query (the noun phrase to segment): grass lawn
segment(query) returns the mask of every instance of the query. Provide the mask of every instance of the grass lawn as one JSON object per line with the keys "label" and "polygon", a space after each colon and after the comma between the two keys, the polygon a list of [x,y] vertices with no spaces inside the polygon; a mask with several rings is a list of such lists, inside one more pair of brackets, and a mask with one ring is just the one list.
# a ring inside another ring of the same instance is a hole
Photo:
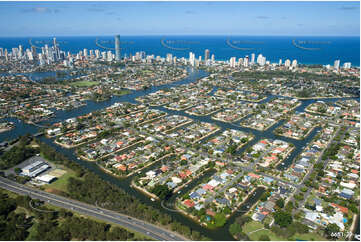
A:
{"label": "grass lawn", "polygon": [[47,184],[43,186],[46,190],[47,188],[59,190],[65,192],[67,192],[67,186],[69,178],[72,177],[76,178],[75,172],[71,170],[67,169],[65,169],[66,171],[66,173],[50,184]]}
{"label": "grass lawn", "polygon": [[292,238],[294,240],[298,239],[300,240],[317,241],[327,241],[329,240],[325,238],[316,233],[314,233],[300,234],[296,233]]}
{"label": "grass lawn", "polygon": [[88,87],[93,86],[99,84],[99,82],[95,81],[78,81],[74,82],[71,82],[70,84],[71,86],[84,87]]}
{"label": "grass lawn", "polygon": [[27,231],[29,232],[29,235],[27,236],[26,241],[32,241],[34,240],[33,237],[34,236],[36,232],[34,223]]}
{"label": "grass lawn", "polygon": [[226,216],[222,213],[217,213],[214,217],[210,222],[206,222],[209,229],[213,229],[221,227],[225,224],[227,219],[226,220]]}
{"label": "grass lawn", "polygon": [[116,91],[118,92],[114,93],[114,95],[118,96],[127,95],[125,94],[129,94],[132,92],[128,90],[119,90],[121,91]]}
{"label": "grass lawn", "polygon": [[[271,240],[272,241],[276,240],[277,241],[284,241],[289,239],[280,236],[276,234],[270,230],[266,230],[266,229],[255,232],[251,234],[248,234],[250,232],[254,231],[258,229],[264,228],[263,224],[259,222],[253,221],[251,221],[243,226],[242,229],[243,232],[247,233],[247,236],[248,235],[250,239],[254,241],[258,241],[261,235],[267,235]],[[316,233],[312,233],[302,234],[296,233],[295,235],[291,237],[291,240],[296,240],[296,239],[300,240],[315,241],[327,241],[327,239],[323,237]]]}
{"label": "grass lawn", "polygon": [[269,236],[269,237],[272,241],[274,240],[279,241],[286,240],[288,240],[281,237],[276,235],[276,234],[269,230],[262,230],[249,234],[248,233],[254,231],[258,229],[264,228],[263,224],[259,222],[253,221],[251,221],[243,226],[242,229],[243,232],[247,233],[247,235],[248,235],[250,239],[254,241],[258,241],[260,237],[260,236],[265,235]]}

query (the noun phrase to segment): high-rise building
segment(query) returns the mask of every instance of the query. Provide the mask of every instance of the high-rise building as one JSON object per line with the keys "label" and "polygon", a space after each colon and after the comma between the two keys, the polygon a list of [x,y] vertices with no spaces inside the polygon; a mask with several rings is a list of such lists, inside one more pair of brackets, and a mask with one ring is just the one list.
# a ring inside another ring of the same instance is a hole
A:
{"label": "high-rise building", "polygon": [[95,50],[95,55],[98,60],[100,57],[100,51],[99,50]]}
{"label": "high-rise building", "polygon": [[55,55],[55,59],[56,61],[59,57],[59,52],[57,42],[55,36],[53,39],[53,47]]}
{"label": "high-rise building", "polygon": [[236,65],[236,57],[231,57],[230,60],[230,67],[234,68]]}
{"label": "high-rise building", "polygon": [[260,54],[259,54],[257,58],[257,62],[260,66],[264,66],[266,63],[266,58],[262,56],[264,55]]}
{"label": "high-rise building", "polygon": [[88,56],[88,51],[85,47],[83,51],[83,53],[84,57],[87,58]]}
{"label": "high-rise building", "polygon": [[195,66],[195,54],[191,52],[189,52],[189,63],[191,66]]}
{"label": "high-rise building", "polygon": [[249,63],[249,57],[247,54],[243,61],[243,63],[244,67],[248,67]]}
{"label": "high-rise building", "polygon": [[255,53],[252,53],[251,56],[251,64],[254,64],[255,62]]}
{"label": "high-rise building", "polygon": [[211,59],[212,63],[216,62],[215,61],[215,56],[216,55],[212,54]]}
{"label": "high-rise building", "polygon": [[343,68],[346,69],[350,69],[351,67],[351,62],[346,62],[343,64]]}
{"label": "high-rise building", "polygon": [[120,48],[120,35],[116,35],[115,38],[115,57],[116,61],[120,61],[121,57]]}
{"label": "high-rise building", "polygon": [[7,49],[5,49],[4,54],[6,61],[8,61],[8,53]]}
{"label": "high-rise building", "polygon": [[283,65],[282,64],[282,59],[279,59],[279,66]]}
{"label": "high-rise building", "polygon": [[23,49],[22,45],[19,45],[19,49],[18,56],[20,59],[23,55]]}
{"label": "high-rise building", "polygon": [[292,68],[296,68],[297,66],[297,60],[296,59],[292,61]]}
{"label": "high-rise building", "polygon": [[173,58],[172,54],[170,52],[169,54],[168,52],[167,57],[166,59],[168,63],[171,63]]}
{"label": "high-rise building", "polygon": [[291,61],[288,59],[286,60],[284,65],[287,67],[290,67],[291,65]]}
{"label": "high-rise building", "polygon": [[112,61],[113,59],[113,53],[110,51],[108,51],[107,54],[107,61]]}
{"label": "high-rise building", "polygon": [[209,49],[206,49],[205,52],[205,56],[204,59],[206,63],[207,61],[208,60],[210,56],[210,52]]}
{"label": "high-rise building", "polygon": [[34,59],[36,59],[37,55],[36,47],[35,46],[31,46],[31,51]]}
{"label": "high-rise building", "polygon": [[335,70],[339,70],[340,64],[340,60],[335,60],[334,63],[334,68]]}
{"label": "high-rise building", "polygon": [[55,50],[57,48],[57,44],[55,36],[53,39],[53,44]]}
{"label": "high-rise building", "polygon": [[29,61],[32,61],[34,59],[33,56],[32,52],[28,49],[27,48],[26,55]]}

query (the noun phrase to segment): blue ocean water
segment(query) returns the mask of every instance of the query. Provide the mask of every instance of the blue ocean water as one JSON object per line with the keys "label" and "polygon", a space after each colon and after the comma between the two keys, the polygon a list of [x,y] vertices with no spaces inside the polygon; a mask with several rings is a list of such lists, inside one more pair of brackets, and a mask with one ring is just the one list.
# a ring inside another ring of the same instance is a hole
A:
{"label": "blue ocean water", "polygon": [[[165,57],[167,53],[171,53],[175,56],[188,58],[190,51],[194,52],[197,58],[201,54],[203,59],[205,49],[209,49],[211,55],[214,54],[216,60],[226,60],[234,56],[238,58],[255,53],[256,55],[261,54],[272,62],[276,62],[287,59],[291,60],[295,59],[302,64],[332,64],[336,59],[340,59],[342,64],[345,62],[351,62],[353,66],[360,66],[360,37],[314,37],[306,36],[304,37],[272,36],[167,36],[121,36],[120,40],[122,56],[132,54],[139,51],[144,51],[148,54],[158,55]],[[114,36],[103,36],[101,37],[91,36],[85,37],[57,37],[57,40],[62,50],[69,51],[74,53],[84,49],[102,49],[96,45],[96,41],[104,47],[113,48],[114,44]],[[30,48],[29,40],[31,39],[31,43],[37,46],[52,45],[52,37],[22,37],[12,38],[0,38],[0,47],[10,49],[22,44],[24,48]]]}

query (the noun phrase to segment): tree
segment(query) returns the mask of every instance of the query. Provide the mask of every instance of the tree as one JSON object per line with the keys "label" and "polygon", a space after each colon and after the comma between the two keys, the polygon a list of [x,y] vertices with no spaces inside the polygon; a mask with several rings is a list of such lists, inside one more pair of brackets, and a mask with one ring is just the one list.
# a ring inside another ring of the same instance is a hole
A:
{"label": "tree", "polygon": [[229,230],[232,235],[235,235],[241,232],[241,227],[238,223],[234,223],[230,225]]}
{"label": "tree", "polygon": [[283,208],[284,206],[284,200],[285,199],[281,198],[276,201],[276,205],[280,208]]}
{"label": "tree", "polygon": [[262,234],[259,238],[260,241],[270,241],[271,240],[268,235],[263,234],[263,236]]}
{"label": "tree", "polygon": [[325,209],[324,207],[324,212],[330,216],[333,216],[335,214],[335,210],[334,207],[333,207],[329,205],[329,207],[328,205]]}
{"label": "tree", "polygon": [[20,174],[22,170],[20,169],[22,168],[17,167],[13,169],[15,170],[13,171],[17,174]]}
{"label": "tree", "polygon": [[261,195],[260,200],[264,202],[265,200],[266,202],[267,198],[272,194],[269,192],[265,192]]}
{"label": "tree", "polygon": [[292,222],[293,219],[291,214],[287,212],[281,210],[276,212],[275,212],[273,216],[274,216],[275,222],[277,224],[281,227],[284,227],[282,228],[289,226]]}
{"label": "tree", "polygon": [[333,224],[328,224],[325,229],[325,231],[328,237],[331,238],[335,238],[336,236],[334,235],[340,231],[340,229],[336,224],[332,223]]}
{"label": "tree", "polygon": [[155,194],[157,196],[162,200],[167,199],[172,195],[172,191],[169,189],[167,185],[162,185],[159,184],[155,185],[151,192]]}

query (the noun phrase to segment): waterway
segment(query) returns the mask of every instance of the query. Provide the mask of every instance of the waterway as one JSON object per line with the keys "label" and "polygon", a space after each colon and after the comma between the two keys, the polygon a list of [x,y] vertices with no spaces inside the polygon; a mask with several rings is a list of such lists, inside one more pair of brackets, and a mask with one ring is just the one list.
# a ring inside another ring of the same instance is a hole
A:
{"label": "waterway", "polygon": [[[66,149],[54,144],[53,140],[43,136],[39,139],[55,148],[59,152],[64,154],[74,161],[98,175],[105,180],[117,185],[146,204],[163,211],[171,216],[178,221],[194,230],[196,230],[214,240],[234,240],[228,231],[229,225],[233,223],[236,217],[245,213],[258,199],[263,194],[264,188],[258,188],[246,201],[237,212],[232,215],[227,221],[226,225],[221,228],[211,230],[203,227],[178,212],[172,211],[175,207],[164,208],[160,202],[153,202],[145,195],[130,187],[133,176],[124,179],[120,179],[110,175],[101,170],[96,163],[84,161],[79,159],[75,156],[74,149]],[[295,149],[283,163],[276,168],[280,169],[284,169],[290,166],[294,159],[313,138],[316,135],[319,128],[314,129],[304,140],[296,140],[276,135],[272,132],[278,127],[283,124],[284,120],[282,120],[263,132],[256,130],[239,126],[239,121],[236,123],[228,123],[212,120],[210,115],[201,117],[187,114],[183,111],[173,111],[160,106],[154,108],[165,112],[169,114],[174,114],[183,115],[199,121],[217,124],[221,128],[220,132],[226,129],[235,129],[251,133],[256,137],[237,152],[240,154],[246,149],[256,143],[261,139],[267,138],[272,139],[280,139],[295,145]],[[152,87],[146,90],[133,91],[129,94],[121,96],[114,96],[109,100],[101,102],[90,101],[86,101],[86,105],[79,108],[68,111],[60,110],[55,111],[55,117],[40,124],[43,125],[51,124],[108,107],[117,102],[127,102],[136,103],[135,98],[155,92],[161,89],[193,82],[208,75],[205,71],[189,69],[190,73],[188,77],[175,83]],[[11,140],[27,133],[34,134],[39,132],[39,127],[25,123],[15,118],[5,118],[0,120],[4,120],[14,122],[15,128],[6,132],[0,133],[0,142],[7,140]],[[177,196],[181,196],[195,186],[206,176],[212,174],[212,172],[208,172],[192,182],[178,194],[173,195],[169,201],[171,205]],[[300,112],[304,111],[304,108],[313,102],[317,101],[317,99],[313,99],[303,101],[296,111]],[[158,163],[146,168],[143,172],[152,169],[158,165]],[[266,102],[275,96],[270,95],[264,102]],[[335,101],[340,99],[327,99],[327,101]],[[215,88],[211,94],[217,89]]]}

